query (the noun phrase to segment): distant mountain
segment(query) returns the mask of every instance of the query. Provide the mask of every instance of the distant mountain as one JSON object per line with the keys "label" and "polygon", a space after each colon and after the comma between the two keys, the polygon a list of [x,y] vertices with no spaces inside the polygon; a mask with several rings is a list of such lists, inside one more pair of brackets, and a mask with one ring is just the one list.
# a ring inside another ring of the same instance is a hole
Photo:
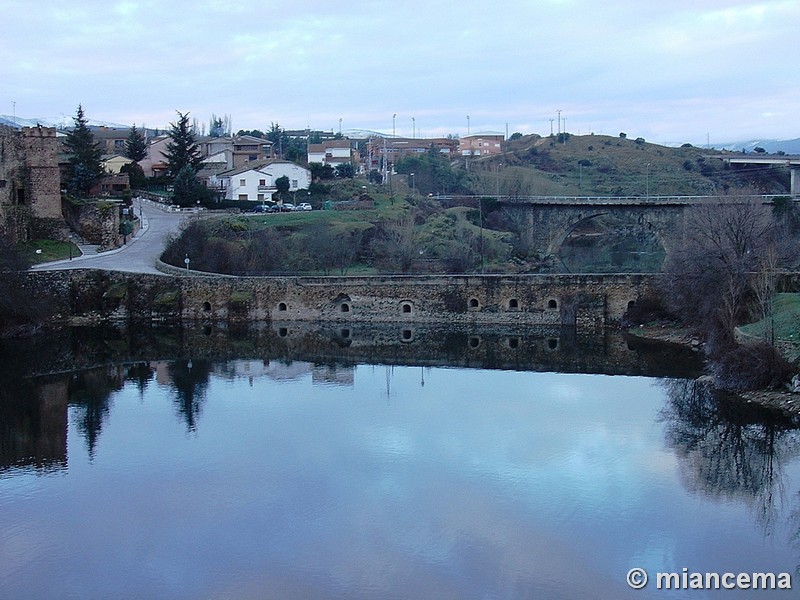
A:
{"label": "distant mountain", "polygon": [[[5,125],[17,128],[22,127],[35,127],[39,125],[47,127],[63,128],[67,128],[72,126],[74,122],[72,117],[52,118],[25,118],[6,115],[0,115],[0,125]],[[87,122],[90,127],[103,127],[127,129],[131,126],[88,119]]]}
{"label": "distant mountain", "polygon": [[787,154],[794,155],[800,155],[800,138],[786,140],[772,140],[768,139],[760,140],[752,140],[744,142],[737,142],[723,145],[722,148],[727,150],[752,152],[757,147],[763,148],[768,153],[773,154],[781,151]]}

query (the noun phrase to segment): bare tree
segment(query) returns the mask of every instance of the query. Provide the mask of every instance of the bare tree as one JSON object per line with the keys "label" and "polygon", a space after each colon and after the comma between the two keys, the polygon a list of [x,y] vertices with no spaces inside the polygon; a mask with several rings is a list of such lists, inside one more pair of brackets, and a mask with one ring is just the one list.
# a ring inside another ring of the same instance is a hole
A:
{"label": "bare tree", "polygon": [[751,196],[727,196],[712,204],[690,208],[685,216],[684,242],[681,248],[671,253],[665,264],[664,291],[670,308],[686,322],[696,327],[710,341],[712,354],[718,349],[723,350],[734,345],[734,328],[746,318],[758,312],[755,305],[765,306],[771,300],[774,271],[789,259],[785,238],[779,235],[780,225],[772,218],[771,207],[760,198]]}

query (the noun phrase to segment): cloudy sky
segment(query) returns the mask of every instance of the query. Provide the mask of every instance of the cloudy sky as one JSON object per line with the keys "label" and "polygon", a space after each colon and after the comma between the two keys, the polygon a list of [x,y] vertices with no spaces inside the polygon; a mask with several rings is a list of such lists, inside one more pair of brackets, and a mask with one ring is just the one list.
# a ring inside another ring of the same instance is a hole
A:
{"label": "cloudy sky", "polygon": [[230,115],[234,129],[268,128],[272,121],[291,128],[342,129],[367,129],[418,137],[484,131],[547,133],[558,128],[558,110],[569,133],[626,134],[658,143],[716,143],[765,138],[800,138],[800,85],[796,65],[800,0],[405,0],[276,1],[272,0],[71,0],[0,0],[3,29],[0,46],[0,114],[70,120],[80,102],[90,119],[162,127],[174,120],[177,109],[207,123],[212,114]]}

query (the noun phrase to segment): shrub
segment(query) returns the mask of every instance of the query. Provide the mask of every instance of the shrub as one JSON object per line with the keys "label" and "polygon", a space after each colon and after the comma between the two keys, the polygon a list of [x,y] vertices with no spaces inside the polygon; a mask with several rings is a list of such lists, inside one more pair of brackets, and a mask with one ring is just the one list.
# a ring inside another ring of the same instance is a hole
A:
{"label": "shrub", "polygon": [[740,391],[762,389],[774,389],[780,387],[789,380],[793,372],[791,364],[771,345],[762,341],[740,345],[722,355],[711,364],[711,369],[716,378],[717,388],[732,391]]}

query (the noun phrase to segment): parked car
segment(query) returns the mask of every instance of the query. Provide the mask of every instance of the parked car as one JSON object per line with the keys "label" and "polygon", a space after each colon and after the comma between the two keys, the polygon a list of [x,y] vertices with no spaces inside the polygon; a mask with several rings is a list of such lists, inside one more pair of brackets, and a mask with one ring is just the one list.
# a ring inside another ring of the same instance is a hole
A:
{"label": "parked car", "polygon": [[265,213],[272,212],[273,205],[266,204],[262,203],[255,206],[251,209],[251,212],[256,213]]}
{"label": "parked car", "polygon": [[283,212],[291,212],[296,210],[294,204],[290,203],[283,203],[279,209]]}
{"label": "parked car", "polygon": [[310,211],[312,210],[312,206],[308,203],[300,203],[296,208],[297,211]]}

